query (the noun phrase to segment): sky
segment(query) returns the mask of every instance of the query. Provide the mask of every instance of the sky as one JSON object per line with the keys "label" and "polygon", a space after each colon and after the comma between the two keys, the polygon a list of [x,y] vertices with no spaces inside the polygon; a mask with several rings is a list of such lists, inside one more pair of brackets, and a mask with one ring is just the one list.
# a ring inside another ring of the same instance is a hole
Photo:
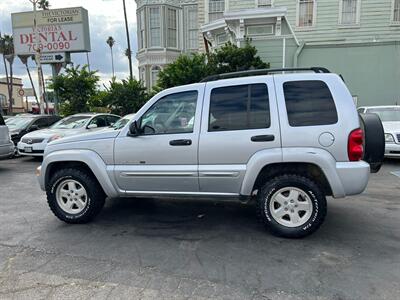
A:
{"label": "sky", "polygon": [[[91,51],[89,55],[90,66],[91,70],[97,70],[101,80],[100,86],[107,85],[112,77],[111,57],[109,47],[106,43],[107,36],[112,36],[116,42],[113,48],[115,72],[117,79],[126,79],[129,75],[129,67],[128,60],[124,53],[127,47],[122,0],[49,0],[50,5],[50,9],[81,6],[88,10],[91,45]],[[0,32],[3,34],[12,34],[11,19],[11,13],[32,10],[32,3],[28,0],[0,0]],[[137,47],[136,22],[136,4],[134,0],[126,0],[127,11],[129,30],[132,52],[134,77],[138,78],[138,73],[137,62],[135,58]],[[30,87],[28,76],[24,65],[16,58],[14,64],[14,71],[15,77],[23,78],[24,87]],[[86,53],[77,53],[71,55],[71,59],[75,65],[82,65],[87,63]],[[37,84],[37,75],[35,62],[29,60],[29,66],[35,82]],[[44,65],[43,70],[45,78],[51,78],[51,69],[49,65]],[[0,65],[0,77],[5,77],[5,70],[1,58]]]}

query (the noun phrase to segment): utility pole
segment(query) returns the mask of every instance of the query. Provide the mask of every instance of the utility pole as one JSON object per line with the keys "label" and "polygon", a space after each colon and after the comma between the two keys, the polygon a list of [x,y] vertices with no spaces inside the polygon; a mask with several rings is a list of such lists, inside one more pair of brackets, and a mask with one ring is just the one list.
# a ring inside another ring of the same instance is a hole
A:
{"label": "utility pole", "polygon": [[43,88],[43,79],[42,81],[43,76],[41,64],[41,52],[39,48],[40,43],[39,41],[39,37],[37,33],[37,13],[36,4],[40,1],[38,0],[28,0],[33,4],[34,16],[34,29],[35,45],[34,50],[36,51],[35,58],[36,63],[37,67],[38,77],[39,88],[40,110],[40,114],[44,114],[44,107]]}

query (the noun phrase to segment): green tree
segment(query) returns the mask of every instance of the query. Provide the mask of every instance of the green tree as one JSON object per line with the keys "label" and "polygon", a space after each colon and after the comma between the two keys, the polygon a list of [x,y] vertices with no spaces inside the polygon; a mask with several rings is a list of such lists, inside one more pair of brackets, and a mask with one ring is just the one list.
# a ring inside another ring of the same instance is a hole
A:
{"label": "green tree", "polygon": [[207,56],[204,54],[182,54],[172,63],[168,65],[159,73],[157,85],[156,89],[164,89],[175,86],[193,83],[198,82],[203,78],[210,74],[210,71],[207,62]]}
{"label": "green tree", "polygon": [[100,94],[101,98],[97,99],[97,104],[102,106],[106,105],[112,113],[120,115],[124,115],[137,112],[148,100],[148,95],[146,89],[141,82],[134,79],[129,79],[127,80],[122,80],[120,83],[114,80],[110,82],[110,87],[106,89],[106,94],[101,95]]}
{"label": "green tree", "polygon": [[81,69],[79,65],[76,67],[69,67],[65,69],[65,73],[58,75],[49,87],[55,91],[58,95],[60,103],[60,111],[63,116],[89,111],[89,105],[91,98],[97,95],[97,91],[99,78],[96,74],[96,71],[88,71],[87,65],[84,65]]}
{"label": "green tree", "polygon": [[113,37],[111,36],[109,36],[106,41],[106,42],[110,48],[111,57],[112,69],[112,75],[113,73],[112,77],[115,77],[114,67],[113,52],[113,47],[115,43],[115,41]]}
{"label": "green tree", "polygon": [[209,60],[208,64],[210,68],[210,75],[217,74],[240,71],[256,69],[260,69],[269,68],[269,63],[264,63],[258,55],[257,57],[257,49],[253,46],[252,46],[248,40],[243,47],[239,47],[229,42],[224,45],[209,56]]}
{"label": "green tree", "polygon": [[265,63],[257,54],[257,50],[248,40],[243,47],[239,47],[229,42],[214,52],[207,55],[203,54],[181,54],[176,61],[166,66],[159,74],[156,90],[164,89],[175,86],[199,82],[202,79],[207,76],[230,72],[257,69],[269,68],[269,63]]}
{"label": "green tree", "polygon": [[[2,37],[0,33],[0,52],[3,56],[3,61],[5,69],[7,86],[8,88],[9,99],[8,110],[8,114],[11,114],[13,109],[12,102],[13,104],[13,86],[14,88],[13,81],[13,64],[15,55],[14,50],[13,37],[10,35],[4,34]],[[9,66],[7,68],[7,61]]]}
{"label": "green tree", "polygon": [[47,0],[40,0],[38,3],[38,7],[39,9],[48,10],[50,6],[49,1]]}

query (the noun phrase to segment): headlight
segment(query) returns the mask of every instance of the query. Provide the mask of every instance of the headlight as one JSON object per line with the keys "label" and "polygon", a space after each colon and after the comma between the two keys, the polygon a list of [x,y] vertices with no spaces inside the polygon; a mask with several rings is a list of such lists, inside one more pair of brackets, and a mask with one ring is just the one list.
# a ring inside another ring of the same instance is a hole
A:
{"label": "headlight", "polygon": [[392,134],[386,133],[385,136],[385,142],[388,143],[394,143],[394,138]]}
{"label": "headlight", "polygon": [[48,141],[48,143],[49,143],[55,140],[62,138],[62,135],[55,134],[57,135],[54,135],[51,137],[50,138]]}

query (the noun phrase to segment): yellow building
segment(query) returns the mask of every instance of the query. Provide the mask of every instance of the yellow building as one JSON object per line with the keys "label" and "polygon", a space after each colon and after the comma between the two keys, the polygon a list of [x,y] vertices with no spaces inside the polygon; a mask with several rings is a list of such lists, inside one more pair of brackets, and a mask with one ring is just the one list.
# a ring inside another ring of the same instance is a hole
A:
{"label": "yellow building", "polygon": [[[23,93],[21,93],[21,89],[23,92],[23,87],[22,80],[23,79],[14,77],[13,80],[13,113],[22,113],[26,111]],[[5,77],[1,78],[0,79],[0,110],[1,108],[3,114],[8,115],[9,95],[7,86],[7,82]]]}

